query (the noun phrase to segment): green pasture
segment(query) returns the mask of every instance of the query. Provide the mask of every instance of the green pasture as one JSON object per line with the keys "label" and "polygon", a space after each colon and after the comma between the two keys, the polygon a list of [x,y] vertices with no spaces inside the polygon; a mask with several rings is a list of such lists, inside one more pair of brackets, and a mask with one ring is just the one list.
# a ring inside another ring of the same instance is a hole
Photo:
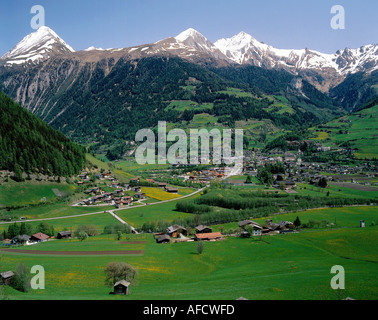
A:
{"label": "green pasture", "polygon": [[49,201],[57,199],[60,196],[65,196],[70,195],[76,190],[76,186],[64,183],[44,182],[33,181],[17,182],[10,180],[0,185],[0,207],[15,206],[25,206],[31,204],[37,204],[43,201]]}
{"label": "green pasture", "polygon": [[[234,300],[242,296],[251,300],[268,299],[266,300],[342,299],[347,297],[376,300],[378,295],[376,272],[378,257],[375,245],[378,233],[377,227],[362,228],[323,230],[265,237],[264,242],[257,239],[228,238],[224,241],[214,242],[206,242],[203,254],[199,255],[196,249],[196,242],[169,244],[156,244],[153,239],[146,240],[144,256],[36,256],[20,254],[3,254],[1,260],[1,270],[9,270],[14,268],[16,263],[25,263],[29,268],[37,264],[45,267],[46,281],[46,290],[33,290],[29,293],[21,293],[6,287],[6,294],[9,299],[63,299],[78,300],[82,299],[143,300]],[[107,264],[113,261],[121,261],[129,263],[139,270],[138,285],[133,285],[129,296],[109,296],[110,289],[104,285],[105,276],[104,271]],[[334,275],[329,272],[334,265],[344,266],[346,281],[344,290],[336,291],[331,288],[330,281]],[[118,247],[119,243],[115,241],[106,244],[99,240],[88,240],[81,244],[77,243],[78,248],[96,251],[108,246],[112,249]],[[50,249],[68,247],[71,243],[54,241],[48,244]]]}

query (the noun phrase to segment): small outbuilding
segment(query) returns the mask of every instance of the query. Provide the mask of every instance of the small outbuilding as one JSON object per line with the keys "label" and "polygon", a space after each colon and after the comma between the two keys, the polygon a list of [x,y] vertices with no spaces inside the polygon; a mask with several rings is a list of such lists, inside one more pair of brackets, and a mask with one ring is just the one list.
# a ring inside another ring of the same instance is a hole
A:
{"label": "small outbuilding", "polygon": [[57,239],[67,239],[72,237],[72,233],[69,231],[61,231],[63,232],[59,232],[57,235]]}
{"label": "small outbuilding", "polygon": [[14,273],[11,271],[5,271],[7,272],[0,273],[0,284],[5,285],[9,285],[11,281],[14,276]]}
{"label": "small outbuilding", "polygon": [[209,226],[200,225],[195,228],[197,234],[204,233],[212,233],[212,228],[208,227]]}
{"label": "small outbuilding", "polygon": [[128,295],[129,293],[129,289],[130,283],[125,280],[122,280],[114,284],[114,292],[112,292],[116,295]]}
{"label": "small outbuilding", "polygon": [[161,235],[159,235],[156,240],[157,243],[169,243],[171,238],[170,237],[169,235],[165,234]]}

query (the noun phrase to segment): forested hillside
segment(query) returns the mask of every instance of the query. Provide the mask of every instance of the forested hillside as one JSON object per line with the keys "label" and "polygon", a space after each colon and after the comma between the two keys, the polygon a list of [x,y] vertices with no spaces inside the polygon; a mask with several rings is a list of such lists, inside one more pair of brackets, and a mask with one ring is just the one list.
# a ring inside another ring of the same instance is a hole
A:
{"label": "forested hillside", "polygon": [[[339,115],[341,110],[329,98],[307,82],[284,71],[265,70],[257,67],[224,68],[218,69],[191,63],[179,58],[154,56],[153,57],[130,60],[122,58],[117,61],[111,59],[98,62],[84,62],[79,64],[76,60],[62,60],[58,58],[33,67],[25,76],[18,73],[0,72],[4,92],[25,101],[26,108],[74,141],[91,146],[93,152],[107,153],[111,161],[123,155],[130,148],[136,132],[143,128],[154,128],[159,121],[168,121],[178,128],[183,122],[187,127],[196,115],[203,114],[208,117],[210,123],[217,123],[229,127],[235,127],[237,121],[256,121],[266,128],[272,127],[288,130],[295,128],[317,124]],[[22,98],[19,92],[27,92]],[[202,126],[207,123],[198,123]]]}
{"label": "forested hillside", "polygon": [[22,179],[22,172],[31,173],[41,173],[49,175],[65,176],[67,177],[79,173],[85,164],[85,149],[77,144],[73,143],[60,132],[55,130],[32,114],[17,104],[2,92],[0,93],[0,170],[8,170],[14,172],[17,179]]}

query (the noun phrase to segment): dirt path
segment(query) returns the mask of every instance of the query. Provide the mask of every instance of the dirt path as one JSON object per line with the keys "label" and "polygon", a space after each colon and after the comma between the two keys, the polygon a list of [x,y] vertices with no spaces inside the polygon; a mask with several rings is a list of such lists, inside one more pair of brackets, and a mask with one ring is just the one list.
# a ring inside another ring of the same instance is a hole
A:
{"label": "dirt path", "polygon": [[0,253],[10,253],[36,255],[54,255],[71,256],[69,255],[78,256],[85,256],[92,255],[90,256],[112,255],[142,255],[144,254],[144,250],[123,250],[101,251],[49,251],[29,250],[7,249],[5,250],[0,250]]}

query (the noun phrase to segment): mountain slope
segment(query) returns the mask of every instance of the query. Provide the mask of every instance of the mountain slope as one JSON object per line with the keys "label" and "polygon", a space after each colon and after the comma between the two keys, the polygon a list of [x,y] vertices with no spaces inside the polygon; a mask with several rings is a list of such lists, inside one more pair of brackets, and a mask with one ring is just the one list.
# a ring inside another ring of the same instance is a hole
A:
{"label": "mountain slope", "polygon": [[29,173],[34,172],[68,177],[80,172],[85,163],[85,149],[71,142],[61,133],[55,130],[14,102],[1,91],[0,93],[0,170],[4,170],[13,171],[19,179],[21,172],[25,172]]}
{"label": "mountain slope", "polygon": [[[357,158],[363,159],[366,158],[378,158],[378,146],[377,142],[378,132],[378,101],[376,97],[364,105],[361,110],[352,113],[336,119],[319,126],[311,131],[318,136],[317,140],[326,146],[330,146],[333,148],[340,148],[338,147],[350,148]],[[323,139],[318,138],[323,136]]]}

